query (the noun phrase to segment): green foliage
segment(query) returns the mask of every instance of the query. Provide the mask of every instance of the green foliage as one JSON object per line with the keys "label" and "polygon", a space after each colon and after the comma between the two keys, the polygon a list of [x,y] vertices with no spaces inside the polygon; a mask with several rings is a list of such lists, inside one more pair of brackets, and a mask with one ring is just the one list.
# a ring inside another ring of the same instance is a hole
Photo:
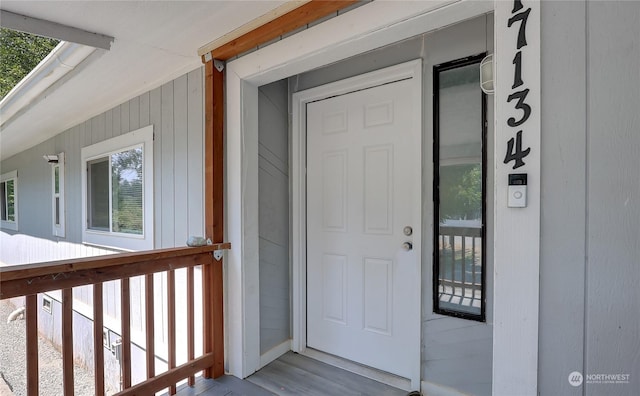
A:
{"label": "green foliage", "polygon": [[8,29],[0,28],[0,98],[2,98],[43,59],[51,52],[59,42],[58,40],[37,36]]}
{"label": "green foliage", "polygon": [[142,148],[135,148],[129,150],[111,154],[112,178],[112,228],[114,232],[119,232],[133,234],[142,234],[143,230],[143,155]]}
{"label": "green foliage", "polygon": [[482,211],[482,172],[479,164],[473,165],[458,165],[442,167],[440,170],[440,221],[448,219],[465,220],[480,219]]}

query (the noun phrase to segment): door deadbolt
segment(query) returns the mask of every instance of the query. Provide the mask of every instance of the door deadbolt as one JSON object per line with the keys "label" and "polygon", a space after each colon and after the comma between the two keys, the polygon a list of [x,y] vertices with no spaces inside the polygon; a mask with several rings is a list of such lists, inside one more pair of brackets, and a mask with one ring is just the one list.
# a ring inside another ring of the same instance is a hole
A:
{"label": "door deadbolt", "polygon": [[405,226],[403,230],[404,235],[409,236],[411,236],[413,232],[412,227],[408,226]]}

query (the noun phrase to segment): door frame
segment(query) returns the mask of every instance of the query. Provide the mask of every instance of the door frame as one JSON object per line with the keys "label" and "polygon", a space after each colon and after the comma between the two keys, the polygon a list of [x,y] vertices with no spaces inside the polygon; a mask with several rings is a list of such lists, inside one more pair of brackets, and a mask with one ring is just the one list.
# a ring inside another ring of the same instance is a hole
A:
{"label": "door frame", "polygon": [[[494,101],[495,121],[494,195],[494,278],[493,375],[492,387],[494,394],[537,394],[538,370],[538,331],[540,220],[540,126],[541,75],[539,58],[541,10],[539,2],[531,1],[525,4],[532,9],[528,24],[529,60],[526,64],[532,111],[529,122],[528,145],[533,149],[526,167],[529,177],[528,208],[511,209],[506,206],[507,176],[510,167],[502,163],[501,153],[506,151],[508,139],[513,132],[507,128],[506,120],[514,114],[513,103],[507,102],[511,87],[508,76],[513,74],[514,41],[519,30],[509,28],[507,22],[513,10],[513,2],[465,0],[436,0],[408,2],[383,2],[373,1],[227,63],[225,73],[226,134],[225,140],[225,236],[234,248],[225,253],[224,267],[225,331],[225,368],[229,374],[242,378],[249,376],[261,367],[259,316],[258,210],[258,87],[394,43],[490,12],[494,12],[494,63],[496,72]],[[522,279],[527,279],[526,287],[514,288],[513,284],[522,284]]]}
{"label": "door frame", "polygon": [[[413,126],[421,136],[423,131],[422,124],[422,60],[418,59],[295,93],[292,96],[292,127],[291,142],[292,158],[291,163],[292,203],[292,311],[293,336],[291,347],[294,352],[304,353],[307,342],[307,299],[306,276],[307,260],[306,215],[307,211],[306,202],[306,153],[307,149],[306,136],[306,107],[308,103],[356,91],[411,78],[414,110]],[[421,255],[422,205],[420,193],[412,204],[417,209],[420,228],[414,235],[414,249],[416,253],[416,276],[412,287],[416,305],[409,324],[412,333],[411,342],[413,346],[410,358],[412,367],[410,381],[413,389],[420,389],[421,335]],[[419,191],[422,192],[422,145],[415,145],[413,155],[417,158]]]}

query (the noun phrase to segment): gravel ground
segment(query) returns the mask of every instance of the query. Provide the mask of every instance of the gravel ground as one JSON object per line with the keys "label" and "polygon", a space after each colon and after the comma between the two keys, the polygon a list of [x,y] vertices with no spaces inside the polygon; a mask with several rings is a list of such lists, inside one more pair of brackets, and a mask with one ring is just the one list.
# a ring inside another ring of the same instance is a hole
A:
{"label": "gravel ground", "polygon": [[[15,396],[26,395],[26,362],[25,321],[21,319],[7,323],[7,317],[16,308],[7,301],[2,300],[0,304],[0,373]],[[39,335],[39,376],[40,380],[39,393],[43,395],[62,395],[63,391],[62,384],[62,364],[61,353],[47,340]],[[93,374],[77,364],[74,371],[75,396],[94,396],[93,380]]]}

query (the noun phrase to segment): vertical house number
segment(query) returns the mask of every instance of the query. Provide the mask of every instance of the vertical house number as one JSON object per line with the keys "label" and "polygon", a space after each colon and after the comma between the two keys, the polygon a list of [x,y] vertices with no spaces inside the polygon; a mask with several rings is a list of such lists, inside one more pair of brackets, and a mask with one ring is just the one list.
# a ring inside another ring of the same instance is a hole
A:
{"label": "vertical house number", "polygon": [[525,165],[524,159],[530,152],[530,148],[522,149],[522,138],[523,126],[527,121],[531,114],[531,108],[526,102],[527,97],[529,90],[526,86],[525,80],[522,74],[522,66],[523,56],[522,49],[527,46],[526,31],[526,27],[531,8],[525,10],[521,0],[514,0],[513,4],[512,15],[508,21],[507,27],[510,29],[518,28],[516,47],[516,52],[512,62],[514,66],[514,76],[511,94],[507,98],[507,103],[513,103],[515,109],[520,112],[519,118],[511,117],[507,120],[507,124],[510,128],[514,128],[515,136],[510,138],[507,143],[507,150],[503,163],[508,164],[514,160],[513,169],[516,169]]}

